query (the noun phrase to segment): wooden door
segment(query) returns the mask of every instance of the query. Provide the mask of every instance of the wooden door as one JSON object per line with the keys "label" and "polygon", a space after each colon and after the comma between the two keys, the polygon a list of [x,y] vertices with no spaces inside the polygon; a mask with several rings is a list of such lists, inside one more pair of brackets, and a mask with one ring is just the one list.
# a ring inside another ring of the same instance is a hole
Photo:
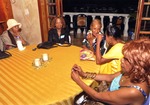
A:
{"label": "wooden door", "polygon": [[48,40],[48,32],[51,27],[50,28],[51,21],[54,17],[58,16],[62,16],[63,13],[62,0],[38,0],[39,12],[40,18],[41,32],[42,36],[42,40],[43,42]]}
{"label": "wooden door", "polygon": [[13,16],[11,4],[10,0],[0,0],[0,30],[3,31],[7,29],[7,24],[6,23],[8,19],[13,18]]}

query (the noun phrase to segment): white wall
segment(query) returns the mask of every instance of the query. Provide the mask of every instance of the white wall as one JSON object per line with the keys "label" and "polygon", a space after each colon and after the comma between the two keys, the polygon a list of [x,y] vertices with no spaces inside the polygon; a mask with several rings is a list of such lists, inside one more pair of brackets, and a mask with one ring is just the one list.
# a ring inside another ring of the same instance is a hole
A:
{"label": "white wall", "polygon": [[22,31],[24,39],[30,44],[37,44],[41,42],[42,41],[41,36],[40,22],[39,19],[38,4],[37,0],[11,0],[12,9],[14,18],[19,22],[22,23]]}

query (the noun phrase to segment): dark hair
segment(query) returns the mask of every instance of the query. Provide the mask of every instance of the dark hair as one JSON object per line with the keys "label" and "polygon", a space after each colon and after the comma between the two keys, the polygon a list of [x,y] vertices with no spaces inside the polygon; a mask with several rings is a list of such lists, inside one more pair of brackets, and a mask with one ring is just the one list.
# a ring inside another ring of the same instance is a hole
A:
{"label": "dark hair", "polygon": [[129,73],[129,75],[131,78],[131,82],[134,83],[138,83],[142,82],[147,81],[150,87],[150,39],[139,39],[141,40],[137,40],[129,42],[125,44],[122,51],[125,58],[127,58],[130,63],[132,67],[132,68]]}
{"label": "dark hair", "polygon": [[111,26],[113,25],[108,25],[106,29],[105,35],[106,33],[107,36],[111,36],[116,39],[121,39],[121,30],[117,27],[115,25]]}
{"label": "dark hair", "polygon": [[58,17],[60,16],[53,18],[52,22],[51,23],[51,28],[55,28],[56,24],[56,20],[59,19],[61,20],[62,24],[62,28],[66,28],[66,24],[64,18],[62,17]]}

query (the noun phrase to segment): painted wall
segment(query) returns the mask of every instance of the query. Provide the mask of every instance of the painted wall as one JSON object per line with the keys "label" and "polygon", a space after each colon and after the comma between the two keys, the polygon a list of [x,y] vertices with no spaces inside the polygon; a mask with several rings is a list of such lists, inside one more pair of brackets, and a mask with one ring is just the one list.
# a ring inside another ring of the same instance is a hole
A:
{"label": "painted wall", "polygon": [[19,22],[22,23],[22,31],[24,39],[30,44],[37,44],[41,42],[42,41],[41,37],[41,33],[40,24],[39,17],[38,4],[37,0],[10,0],[11,2],[13,14],[14,18]]}

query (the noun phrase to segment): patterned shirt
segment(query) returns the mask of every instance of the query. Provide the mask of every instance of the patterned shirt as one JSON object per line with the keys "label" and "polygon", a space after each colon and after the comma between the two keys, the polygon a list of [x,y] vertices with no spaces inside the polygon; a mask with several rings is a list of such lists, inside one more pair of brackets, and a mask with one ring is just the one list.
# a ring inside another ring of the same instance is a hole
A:
{"label": "patterned shirt", "polygon": [[[106,50],[107,50],[105,37],[104,36],[100,44],[101,53],[102,55],[105,54]],[[90,48],[90,44],[87,38],[86,38],[88,34],[92,34],[92,32],[93,31],[89,30],[86,35],[82,42],[83,46],[84,44],[89,50]],[[94,50],[95,53],[96,51],[96,47],[97,39],[95,39],[97,38],[93,39],[92,46]],[[100,35],[103,35],[101,34],[103,33],[99,32]]]}

